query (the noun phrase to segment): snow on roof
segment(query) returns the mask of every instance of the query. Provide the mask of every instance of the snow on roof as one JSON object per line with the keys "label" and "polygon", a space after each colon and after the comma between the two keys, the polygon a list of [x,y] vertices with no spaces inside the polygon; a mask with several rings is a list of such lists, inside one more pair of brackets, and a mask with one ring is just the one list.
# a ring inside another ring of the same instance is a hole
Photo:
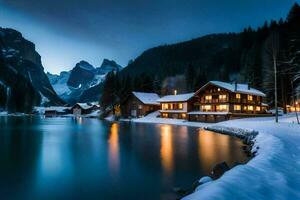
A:
{"label": "snow on roof", "polygon": [[159,105],[160,104],[156,101],[160,98],[156,93],[152,93],[136,92],[132,92],[134,96],[138,98],[142,103],[147,104],[155,105]]}
{"label": "snow on roof", "polygon": [[232,92],[238,93],[249,94],[259,96],[265,97],[266,95],[262,92],[254,88],[249,87],[251,88],[249,90],[248,85],[249,84],[241,84],[237,83],[237,88],[235,91],[235,83],[230,83],[219,81],[210,81],[201,88],[199,89],[201,90],[207,86],[208,84],[212,84],[219,87],[226,89]]}
{"label": "snow on roof", "polygon": [[187,94],[172,95],[168,95],[161,98],[156,101],[160,102],[183,102],[188,100],[193,97],[195,93],[185,93]]}
{"label": "snow on roof", "polygon": [[79,105],[81,108],[87,110],[85,109],[90,109],[90,108],[94,106],[92,105],[90,105],[86,103],[76,103],[73,107],[76,105]]}
{"label": "snow on roof", "polygon": [[46,110],[47,111],[52,111],[61,112],[65,112],[68,108],[69,110],[69,107],[57,106],[52,106],[48,107],[34,107],[34,110],[41,114],[44,114]]}

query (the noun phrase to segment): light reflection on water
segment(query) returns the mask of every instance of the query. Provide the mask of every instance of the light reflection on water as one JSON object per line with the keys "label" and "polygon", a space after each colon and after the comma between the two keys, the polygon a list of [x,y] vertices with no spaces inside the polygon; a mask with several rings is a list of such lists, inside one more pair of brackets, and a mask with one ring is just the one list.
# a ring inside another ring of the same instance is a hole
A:
{"label": "light reflection on water", "polygon": [[160,150],[161,156],[161,161],[163,169],[164,172],[166,176],[170,176],[172,173],[174,165],[173,151],[172,132],[172,127],[169,125],[162,125],[161,128],[161,146]]}
{"label": "light reflection on water", "polygon": [[96,119],[74,118],[4,118],[0,118],[0,199],[28,199],[32,200],[39,199],[100,199],[146,199],[176,199],[173,187],[190,187],[195,180],[204,175],[208,175],[213,165],[224,160],[232,166],[236,162],[244,162],[248,160],[241,150],[242,143],[235,138],[207,131],[181,126],[144,124],[114,123],[103,122]]}
{"label": "light reflection on water", "polygon": [[120,164],[119,152],[119,124],[115,123],[113,123],[110,129],[109,140],[108,139],[109,147],[109,167],[111,171],[111,174],[114,176],[118,175],[119,171]]}

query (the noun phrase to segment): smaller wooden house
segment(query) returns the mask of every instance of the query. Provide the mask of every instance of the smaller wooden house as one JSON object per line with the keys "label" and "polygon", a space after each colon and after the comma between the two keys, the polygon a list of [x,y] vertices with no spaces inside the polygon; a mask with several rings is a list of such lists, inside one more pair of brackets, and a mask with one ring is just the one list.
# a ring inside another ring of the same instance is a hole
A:
{"label": "smaller wooden house", "polygon": [[132,92],[130,96],[122,103],[121,108],[122,117],[129,118],[133,118],[142,117],[148,114],[157,110],[159,110],[159,105],[160,105],[157,101],[160,97],[155,93],[136,92]]}
{"label": "smaller wooden house", "polygon": [[71,114],[76,115],[84,115],[89,114],[98,109],[98,106],[93,104],[85,103],[76,103],[76,104],[72,106],[70,110],[71,110]]}
{"label": "smaller wooden house", "polygon": [[172,95],[168,95],[158,99],[158,101],[160,104],[161,108],[160,112],[160,116],[163,118],[170,118],[183,119],[187,119],[187,113],[191,111],[192,110],[193,100],[194,93],[185,93],[187,94]]}

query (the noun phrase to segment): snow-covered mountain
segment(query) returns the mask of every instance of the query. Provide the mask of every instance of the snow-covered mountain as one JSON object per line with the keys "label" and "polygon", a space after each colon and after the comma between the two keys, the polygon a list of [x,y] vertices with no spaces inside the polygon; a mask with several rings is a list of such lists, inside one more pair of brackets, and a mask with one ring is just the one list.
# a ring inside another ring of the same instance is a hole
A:
{"label": "snow-covered mountain", "polygon": [[[91,101],[98,101],[101,91],[100,89],[98,90],[100,84],[104,81],[107,74],[112,71],[118,71],[122,70],[122,67],[112,60],[104,59],[100,67],[96,68],[89,63],[85,61],[81,61],[75,65],[73,69],[69,71],[63,71],[58,75],[47,73],[49,79],[51,84],[58,95],[64,100],[70,104],[80,101],[84,102]],[[93,95],[90,97],[86,97],[87,94],[92,94],[89,90],[93,91]]]}
{"label": "snow-covered mountain", "polygon": [[100,67],[96,69],[98,74],[107,74],[108,72],[115,71],[121,71],[123,68],[114,61],[112,60],[104,59]]}
{"label": "snow-covered mountain", "polygon": [[50,83],[58,95],[63,99],[67,97],[67,96],[71,94],[71,91],[67,85],[67,82],[69,78],[70,74],[71,73],[67,71],[63,71],[58,75],[49,73],[49,71],[47,74],[48,78],[50,82]]}
{"label": "snow-covered mountain", "polygon": [[32,107],[33,106],[38,105],[42,102],[47,102],[54,105],[63,105],[64,103],[57,95],[53,89],[44,71],[41,61],[41,57],[35,49],[35,44],[25,39],[20,32],[12,29],[2,28],[0,27],[0,99],[0,110],[7,110],[11,112],[30,112]]}

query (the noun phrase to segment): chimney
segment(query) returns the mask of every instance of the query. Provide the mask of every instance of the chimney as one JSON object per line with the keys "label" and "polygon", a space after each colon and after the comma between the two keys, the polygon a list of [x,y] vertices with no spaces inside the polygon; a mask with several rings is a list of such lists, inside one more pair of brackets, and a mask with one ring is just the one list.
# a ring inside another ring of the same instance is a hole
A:
{"label": "chimney", "polygon": [[235,81],[234,84],[235,86],[234,91],[237,91],[237,81]]}

